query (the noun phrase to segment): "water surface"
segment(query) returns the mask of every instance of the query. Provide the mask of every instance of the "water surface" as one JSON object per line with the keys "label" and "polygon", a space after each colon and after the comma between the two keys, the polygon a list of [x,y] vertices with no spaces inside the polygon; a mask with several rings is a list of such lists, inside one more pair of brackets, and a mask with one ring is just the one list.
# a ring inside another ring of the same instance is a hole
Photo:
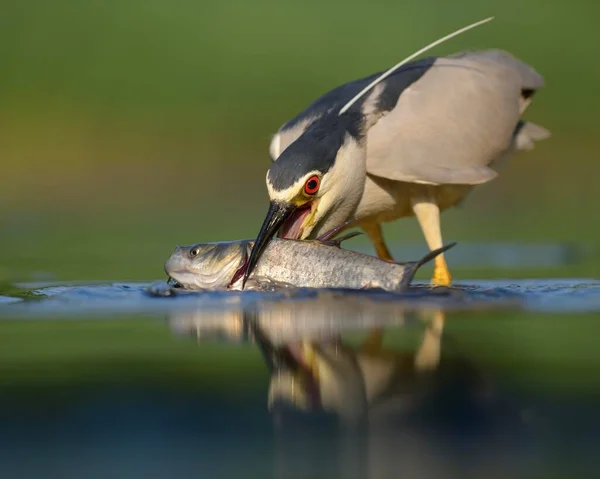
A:
{"label": "water surface", "polygon": [[205,293],[155,297],[147,292],[152,283],[17,284],[6,289],[0,302],[0,357],[1,387],[0,477],[326,477],[416,477],[421,478],[486,477],[589,477],[598,470],[600,365],[597,343],[599,333],[600,281],[585,279],[464,281],[452,289],[431,289],[419,282],[405,294],[332,290],[288,290],[272,293]]}

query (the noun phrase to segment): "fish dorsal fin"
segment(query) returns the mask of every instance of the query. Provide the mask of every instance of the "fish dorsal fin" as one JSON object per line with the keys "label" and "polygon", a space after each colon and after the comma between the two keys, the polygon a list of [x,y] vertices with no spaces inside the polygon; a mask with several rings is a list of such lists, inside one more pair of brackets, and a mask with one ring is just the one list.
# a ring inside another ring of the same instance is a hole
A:
{"label": "fish dorsal fin", "polygon": [[346,112],[351,106],[371,89],[390,75],[399,68],[418,56],[434,47],[452,38],[471,29],[486,23],[494,19],[494,17],[490,17],[469,25],[453,32],[431,43],[407,57],[389,69],[374,80],[343,106],[338,115],[339,116]]}
{"label": "fish dorsal fin", "polygon": [[364,234],[358,231],[354,231],[346,234],[340,237],[336,238],[321,239],[317,238],[316,242],[317,241],[322,244],[330,246],[340,247],[341,243],[352,238]]}

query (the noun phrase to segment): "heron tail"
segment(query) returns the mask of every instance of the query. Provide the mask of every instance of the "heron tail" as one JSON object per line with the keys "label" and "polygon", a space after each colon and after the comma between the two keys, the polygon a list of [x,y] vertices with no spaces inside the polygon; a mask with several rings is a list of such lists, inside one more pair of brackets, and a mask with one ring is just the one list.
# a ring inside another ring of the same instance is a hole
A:
{"label": "heron tail", "polygon": [[551,135],[550,131],[539,125],[528,121],[520,121],[514,133],[514,145],[516,150],[532,150],[536,141],[540,141],[549,138]]}

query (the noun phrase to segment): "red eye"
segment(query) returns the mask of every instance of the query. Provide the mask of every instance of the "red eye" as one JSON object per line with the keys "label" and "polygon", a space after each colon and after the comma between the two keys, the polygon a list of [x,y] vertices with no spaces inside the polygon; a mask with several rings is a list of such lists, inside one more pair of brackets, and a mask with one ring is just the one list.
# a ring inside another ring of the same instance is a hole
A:
{"label": "red eye", "polygon": [[304,188],[305,193],[312,196],[318,192],[320,184],[320,180],[318,176],[314,175],[313,174],[306,182]]}

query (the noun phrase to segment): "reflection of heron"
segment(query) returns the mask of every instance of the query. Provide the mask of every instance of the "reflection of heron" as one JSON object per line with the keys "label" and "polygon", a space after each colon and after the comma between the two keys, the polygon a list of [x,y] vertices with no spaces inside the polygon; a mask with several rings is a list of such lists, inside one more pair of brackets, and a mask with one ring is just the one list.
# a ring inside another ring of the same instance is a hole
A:
{"label": "reflection of heron", "polygon": [[[424,477],[463,478],[465,470],[488,476],[499,469],[506,470],[506,452],[479,463],[473,459],[480,451],[467,458],[462,471],[458,466],[460,449],[466,444],[486,444],[485,449],[497,453],[489,444],[509,430],[514,446],[522,426],[518,411],[511,408],[507,411],[491,392],[488,383],[469,361],[457,355],[441,356],[445,315],[442,311],[434,311],[429,314],[418,348],[402,351],[383,346],[383,327],[370,332],[362,343],[354,347],[347,344],[338,337],[324,340],[301,340],[275,347],[256,321],[249,321],[251,333],[260,347],[271,374],[269,389],[269,406],[277,419],[276,440],[278,451],[277,468],[283,471],[298,467],[297,458],[302,457],[305,462],[311,457],[320,461],[318,471],[343,472],[343,477]],[[306,420],[313,415],[323,421],[322,412],[337,418],[343,429],[337,433],[327,434],[327,428],[314,429],[310,435],[303,438]]]}
{"label": "reflection of heron", "polygon": [[[436,370],[439,361],[444,315],[438,310],[408,312],[399,303],[369,301],[364,298],[347,297],[338,293],[322,293],[318,301],[280,302],[272,303],[257,312],[236,308],[226,311],[195,310],[190,312],[180,311],[172,314],[170,321],[172,328],[181,332],[194,335],[198,341],[224,339],[229,342],[251,342],[257,345],[271,374],[268,403],[272,406],[285,401],[301,411],[312,411],[319,409],[333,413],[348,421],[361,420],[372,403],[380,400],[380,396],[388,394],[390,385],[411,389],[423,374]],[[395,352],[383,348],[383,327],[401,325],[413,314],[427,321],[421,344],[416,352]],[[366,338],[357,349],[341,341],[342,333],[369,331]]]}
{"label": "reflection of heron", "polygon": [[[348,307],[358,315],[352,316],[344,309],[336,315],[334,310],[308,302],[277,303],[262,311],[237,309],[228,313],[197,310],[192,313],[174,312],[169,321],[173,328],[203,340],[222,338],[235,342],[252,342],[259,348],[270,373],[268,399],[275,427],[276,469],[285,477],[335,476],[342,473],[343,477],[426,477],[463,478],[465,473],[489,476],[493,472],[519,467],[505,458],[528,454],[527,445],[519,441],[523,426],[516,410],[505,407],[498,398],[489,394],[488,384],[470,362],[441,347],[451,339],[443,335],[446,318],[441,310],[420,311],[419,315],[424,321],[421,339],[416,349],[400,351],[384,345],[384,330],[393,330],[406,321],[405,312],[395,310],[396,318],[384,308],[370,316],[367,308],[358,313],[350,300]],[[511,439],[510,450],[492,448],[489,444],[508,432]],[[351,345],[344,333],[369,331],[365,339],[357,345]],[[464,447],[470,448],[463,465],[456,467]],[[495,458],[479,459],[490,452],[496,454]],[[331,422],[345,427],[330,429]],[[476,444],[482,444],[483,450],[476,450]]]}
{"label": "reflection of heron", "polygon": [[261,350],[266,363],[271,372],[269,392],[269,407],[282,402],[302,411],[321,410],[336,414],[345,422],[351,423],[364,420],[374,405],[389,407],[388,400],[393,389],[395,397],[401,397],[403,409],[407,398],[403,395],[412,393],[422,377],[437,369],[440,359],[440,348],[445,314],[436,310],[424,330],[422,342],[416,352],[408,351],[394,351],[383,348],[383,328],[372,329],[361,345],[355,348],[344,343],[339,336],[323,340],[301,340],[274,347],[255,320],[249,322],[252,333]]}

